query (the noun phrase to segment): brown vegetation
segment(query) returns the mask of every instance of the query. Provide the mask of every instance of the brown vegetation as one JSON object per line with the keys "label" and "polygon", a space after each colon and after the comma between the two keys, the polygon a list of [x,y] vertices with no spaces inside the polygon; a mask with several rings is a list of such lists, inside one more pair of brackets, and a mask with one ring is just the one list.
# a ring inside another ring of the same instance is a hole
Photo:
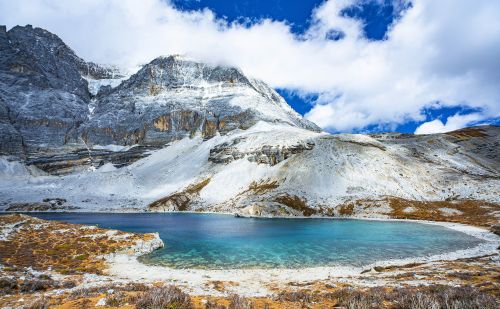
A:
{"label": "brown vegetation", "polygon": [[339,214],[342,216],[349,216],[353,215],[354,209],[354,205],[352,204],[346,204],[348,205],[343,205],[340,207]]}
{"label": "brown vegetation", "polygon": [[473,127],[471,128],[466,128],[446,133],[445,134],[455,137],[459,139],[466,140],[472,137],[486,137],[488,136],[483,129],[479,128],[475,128]]}
{"label": "brown vegetation", "polygon": [[249,192],[250,192],[256,195],[261,195],[268,192],[273,190],[279,187],[278,181],[274,180],[275,181],[267,180],[269,181],[258,182],[260,183],[255,182],[255,181],[250,184],[249,189],[243,192],[242,194]]}
{"label": "brown vegetation", "polygon": [[136,304],[136,309],[148,309],[152,308],[163,309],[187,309],[194,308],[191,299],[189,295],[183,292],[178,288],[174,286],[167,286],[163,287],[157,287],[147,291],[140,295]]}
{"label": "brown vegetation", "polygon": [[286,195],[282,195],[275,198],[275,201],[286,206],[299,211],[305,216],[310,216],[317,213],[317,210],[313,208],[307,206],[306,202],[299,197],[294,195],[295,196]]}
{"label": "brown vegetation", "polygon": [[[453,222],[479,226],[484,226],[488,227],[497,224],[497,220],[493,214],[496,211],[500,211],[500,205],[476,200],[460,200],[438,201],[418,201],[401,199],[401,198],[390,197],[386,199],[387,202],[392,209],[392,213],[388,214],[393,218],[402,219],[409,219],[439,221]],[[446,208],[458,210],[461,213],[453,214],[445,214],[439,209]],[[416,209],[411,212],[403,211],[408,207]]]}
{"label": "brown vegetation", "polygon": [[[384,287],[373,288],[354,286],[338,282],[323,282],[319,281],[291,283],[289,288],[285,287],[277,288],[273,297],[255,297],[247,298],[233,294],[226,296],[191,296],[174,286],[146,286],[142,284],[112,284],[79,289],[61,294],[46,294],[44,299],[36,294],[38,289],[24,292],[16,297],[26,299],[25,304],[34,304],[38,302],[43,305],[58,308],[94,308],[99,300],[104,300],[107,308],[183,308],[218,309],[281,308],[402,308],[498,308],[498,284],[499,272],[494,260],[488,257],[439,262],[435,264],[410,264],[399,267],[394,266],[379,268],[376,273],[365,274],[364,281],[371,277],[378,281],[383,275],[388,284]],[[417,275],[422,286],[406,286],[404,280],[416,280]],[[450,286],[434,283],[447,274]],[[51,281],[50,277],[42,276],[26,279]],[[54,282],[54,287],[46,287],[46,291],[63,285],[61,283]],[[217,282],[221,286],[226,286],[229,282]],[[13,300],[9,304],[18,302]],[[21,281],[18,286],[24,285]],[[3,300],[0,296],[0,305]],[[10,286],[12,282],[6,282]]]}
{"label": "brown vegetation", "polygon": [[149,240],[153,236],[148,234],[142,235],[116,231],[114,234],[106,234],[106,230],[53,221],[47,221],[22,215],[6,215],[0,217],[0,227],[13,222],[19,222],[20,228],[6,240],[0,241],[0,262],[7,267],[31,267],[37,270],[44,270],[50,268],[64,274],[85,273],[95,273],[100,274],[105,268],[105,261],[99,256],[122,250],[135,244],[135,242],[141,239]]}

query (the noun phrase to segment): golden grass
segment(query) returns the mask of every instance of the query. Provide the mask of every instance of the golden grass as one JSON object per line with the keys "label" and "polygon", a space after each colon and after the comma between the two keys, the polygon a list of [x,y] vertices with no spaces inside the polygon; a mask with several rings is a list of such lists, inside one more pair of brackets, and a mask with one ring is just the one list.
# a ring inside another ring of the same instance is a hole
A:
{"label": "golden grass", "polygon": [[446,133],[445,134],[464,140],[468,139],[472,137],[486,137],[488,136],[483,129],[479,128],[465,128],[463,129],[462,129]]}
{"label": "golden grass", "polygon": [[340,215],[345,216],[349,216],[353,214],[354,212],[354,205],[352,204],[349,204],[345,205],[341,205],[339,212]]}
{"label": "golden grass", "polygon": [[152,235],[144,235],[120,232],[118,231],[112,236],[105,234],[106,230],[97,228],[93,229],[85,228],[81,225],[43,220],[21,215],[6,215],[0,217],[0,226],[14,222],[25,221],[21,228],[5,241],[0,241],[0,262],[10,268],[21,267],[31,267],[37,270],[45,270],[51,268],[63,274],[90,273],[101,274],[106,267],[105,261],[99,256],[119,251],[134,245],[139,239],[150,240]]}
{"label": "golden grass", "polygon": [[317,210],[308,206],[304,200],[297,196],[283,195],[281,195],[277,197],[276,196],[275,201],[288,207],[301,212],[305,216],[310,216],[317,213]]}
{"label": "golden grass", "polygon": [[[389,197],[385,199],[393,211],[389,215],[393,218],[438,221],[462,223],[477,226],[489,227],[498,223],[498,221],[493,213],[500,210],[500,205],[476,200],[462,200],[440,201],[422,201],[406,200],[401,198]],[[460,214],[445,214],[438,209],[445,208],[455,209],[461,212]],[[408,207],[416,209],[411,212],[403,211]]]}
{"label": "golden grass", "polygon": [[248,189],[239,195],[244,194],[250,192],[256,195],[261,195],[273,190],[279,187],[278,181],[274,180],[273,181],[269,180],[268,181],[264,181],[258,182],[253,181],[250,185]]}

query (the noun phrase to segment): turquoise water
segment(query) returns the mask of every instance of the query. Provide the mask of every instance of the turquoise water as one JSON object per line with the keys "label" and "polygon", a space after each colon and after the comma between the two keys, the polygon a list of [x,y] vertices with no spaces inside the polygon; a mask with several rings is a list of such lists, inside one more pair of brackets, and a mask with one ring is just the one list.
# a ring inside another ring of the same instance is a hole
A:
{"label": "turquoise water", "polygon": [[237,268],[293,268],[323,266],[363,266],[377,261],[413,257],[420,257],[473,247],[481,242],[476,238],[444,227],[407,222],[319,219],[271,219],[237,218],[225,215],[176,213],[120,214],[78,213],[40,213],[32,215],[45,219],[59,220],[73,223],[96,224],[101,227],[133,232],[159,232],[166,247],[141,258],[142,262],[178,268],[206,268],[210,269]]}

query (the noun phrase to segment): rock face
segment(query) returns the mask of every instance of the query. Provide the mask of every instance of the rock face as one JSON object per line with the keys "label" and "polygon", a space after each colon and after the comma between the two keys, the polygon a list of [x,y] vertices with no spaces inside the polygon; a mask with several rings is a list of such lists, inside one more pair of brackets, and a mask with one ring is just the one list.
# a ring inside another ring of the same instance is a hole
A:
{"label": "rock face", "polygon": [[[206,139],[238,129],[247,129],[260,121],[283,123],[318,131],[318,127],[304,119],[290,108],[276,92],[260,81],[246,77],[240,70],[229,67],[206,64],[176,56],[157,58],[126,80],[117,69],[107,68],[82,60],[57,36],[45,30],[28,26],[23,27],[17,26],[7,31],[5,27],[0,27],[0,128],[0,154],[16,156],[48,172],[58,174],[81,170],[91,166],[99,166],[107,162],[120,162],[120,166],[131,163],[142,157],[143,150],[161,147],[170,142],[199,133]],[[95,145],[110,145],[139,145],[133,152],[92,155],[91,148]]]}
{"label": "rock face", "polygon": [[72,135],[76,136],[76,129],[86,119],[87,105],[90,98],[86,83],[78,70],[78,61],[81,61],[58,37],[42,29],[29,26],[23,27],[16,26],[7,32],[4,27],[0,27],[0,112],[2,116],[2,122],[8,125],[9,133],[1,135],[2,153],[28,157],[40,151],[52,151],[66,145]]}
{"label": "rock face", "polygon": [[289,107],[277,93],[262,82],[248,78],[235,68],[216,66],[197,62],[177,56],[157,58],[145,66],[117,87],[98,95],[96,107],[90,120],[82,126],[82,135],[89,144],[116,144],[127,145],[140,144],[161,146],[168,142],[199,133],[207,140],[218,133],[223,134],[236,129],[247,129],[261,120],[265,121],[286,123],[309,129],[319,130],[315,125],[303,119]]}
{"label": "rock face", "polygon": [[241,142],[242,139],[235,139],[229,142],[221,144],[216,146],[210,150],[210,155],[208,159],[209,161],[217,164],[222,163],[226,164],[239,159],[246,158],[248,161],[253,162],[275,165],[287,159],[293,155],[303,152],[305,150],[311,150],[314,146],[314,142],[310,141],[299,143],[295,145],[284,146],[276,145],[263,145],[258,149],[253,149],[247,152],[240,151],[236,145]]}

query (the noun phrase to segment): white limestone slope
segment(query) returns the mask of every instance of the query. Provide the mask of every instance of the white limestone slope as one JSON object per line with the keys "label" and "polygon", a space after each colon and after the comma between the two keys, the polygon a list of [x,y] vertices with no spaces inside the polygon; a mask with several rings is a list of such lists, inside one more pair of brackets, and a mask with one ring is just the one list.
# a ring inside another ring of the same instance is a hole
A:
{"label": "white limestone slope", "polygon": [[[382,135],[378,136],[318,133],[287,125],[260,122],[248,130],[234,130],[223,136],[218,135],[205,141],[199,136],[179,140],[126,167],[116,169],[106,165],[97,170],[59,177],[42,175],[35,176],[17,163],[2,161],[0,176],[0,191],[4,209],[12,202],[39,202],[44,198],[66,198],[68,205],[81,207],[83,211],[139,211],[147,209],[147,205],[156,200],[175,194],[186,195],[186,189],[208,179],[208,183],[189,196],[187,210],[229,212],[258,215],[303,215],[279,203],[277,196],[295,196],[312,208],[335,209],[347,201],[393,196],[414,200],[443,200],[447,198],[469,198],[499,203],[500,190],[499,168],[495,158],[491,159],[481,153],[472,154],[476,144],[481,143],[486,146],[497,143],[498,127],[482,128],[490,136],[460,140],[446,134],[423,136]],[[304,148],[271,164],[266,163],[265,149],[288,149],[306,144],[313,145],[311,149]],[[222,162],[217,161],[229,155],[233,159]],[[255,186],[271,184],[262,190],[257,190]]]}

